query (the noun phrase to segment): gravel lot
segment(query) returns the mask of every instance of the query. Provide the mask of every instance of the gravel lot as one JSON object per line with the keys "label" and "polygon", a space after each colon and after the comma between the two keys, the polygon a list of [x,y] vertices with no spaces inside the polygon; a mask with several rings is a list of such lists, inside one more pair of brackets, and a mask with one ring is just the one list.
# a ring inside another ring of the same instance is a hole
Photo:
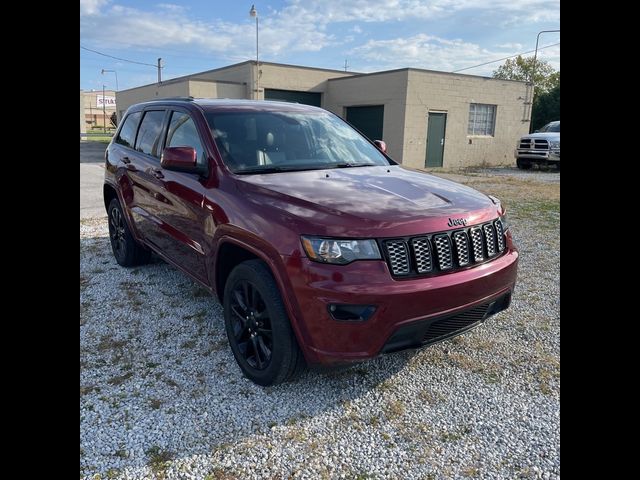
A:
{"label": "gravel lot", "polygon": [[81,328],[80,417],[80,478],[168,478],[191,479],[276,478],[559,478],[559,208],[558,185],[489,176],[470,176],[467,182],[509,201],[511,223],[521,254],[519,280],[511,308],[461,337],[412,353],[405,352],[379,358],[344,371],[309,372],[296,382],[264,389],[243,378],[226,343],[220,304],[186,276],[158,260],[144,267],[126,270],[117,265],[110,251],[105,218],[80,221],[81,264],[80,275]]}

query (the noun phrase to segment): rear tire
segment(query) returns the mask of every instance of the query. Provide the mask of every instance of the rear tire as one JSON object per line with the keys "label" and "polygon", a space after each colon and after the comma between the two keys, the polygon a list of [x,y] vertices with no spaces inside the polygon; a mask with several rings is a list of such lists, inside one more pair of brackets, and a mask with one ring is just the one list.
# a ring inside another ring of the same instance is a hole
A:
{"label": "rear tire", "polygon": [[519,169],[526,170],[530,169],[532,165],[531,164],[530,162],[527,162],[520,159],[517,159],[517,166]]}
{"label": "rear tire", "polygon": [[224,292],[224,312],[225,326],[230,346],[236,360],[244,375],[258,385],[267,386],[278,384],[293,379],[305,369],[306,365],[292,328],[278,288],[268,267],[261,260],[248,260],[236,266],[227,279]]}
{"label": "rear tire", "polygon": [[130,230],[118,198],[114,198],[110,203],[108,209],[108,214],[109,234],[112,250],[118,264],[124,267],[130,267],[144,264],[149,262],[152,252],[139,244],[134,238]]}

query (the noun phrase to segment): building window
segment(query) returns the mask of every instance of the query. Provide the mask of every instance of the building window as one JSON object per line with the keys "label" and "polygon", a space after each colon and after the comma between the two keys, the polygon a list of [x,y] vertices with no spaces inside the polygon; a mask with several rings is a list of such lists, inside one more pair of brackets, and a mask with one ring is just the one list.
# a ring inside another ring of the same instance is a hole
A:
{"label": "building window", "polygon": [[482,104],[470,104],[468,130],[468,135],[494,136],[495,130],[496,105]]}

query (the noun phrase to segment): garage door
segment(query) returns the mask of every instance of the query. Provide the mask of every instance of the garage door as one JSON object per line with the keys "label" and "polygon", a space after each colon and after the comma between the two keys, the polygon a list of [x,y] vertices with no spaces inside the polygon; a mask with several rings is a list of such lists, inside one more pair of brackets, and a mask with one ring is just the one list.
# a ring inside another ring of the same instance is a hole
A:
{"label": "garage door", "polygon": [[264,96],[266,100],[274,100],[290,102],[310,105],[320,107],[321,105],[321,94],[322,93],[273,89],[265,89]]}
{"label": "garage door", "polygon": [[346,107],[346,120],[371,140],[383,140],[384,105],[378,105],[374,106],[368,106]]}

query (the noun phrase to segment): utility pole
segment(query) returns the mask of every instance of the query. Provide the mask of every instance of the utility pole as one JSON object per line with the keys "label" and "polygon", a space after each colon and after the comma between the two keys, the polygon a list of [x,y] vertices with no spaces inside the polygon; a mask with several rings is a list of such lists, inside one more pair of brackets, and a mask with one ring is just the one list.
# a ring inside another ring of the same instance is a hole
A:
{"label": "utility pole", "polygon": [[106,115],[105,96],[105,85],[103,84],[102,94],[103,112],[103,128],[105,135],[106,133]]}
{"label": "utility pole", "polygon": [[162,58],[158,58],[157,61],[157,67],[158,83],[161,83],[161,74],[162,62]]}
{"label": "utility pole", "polygon": [[346,72],[347,72],[348,66],[347,60],[345,57],[344,70]]}

